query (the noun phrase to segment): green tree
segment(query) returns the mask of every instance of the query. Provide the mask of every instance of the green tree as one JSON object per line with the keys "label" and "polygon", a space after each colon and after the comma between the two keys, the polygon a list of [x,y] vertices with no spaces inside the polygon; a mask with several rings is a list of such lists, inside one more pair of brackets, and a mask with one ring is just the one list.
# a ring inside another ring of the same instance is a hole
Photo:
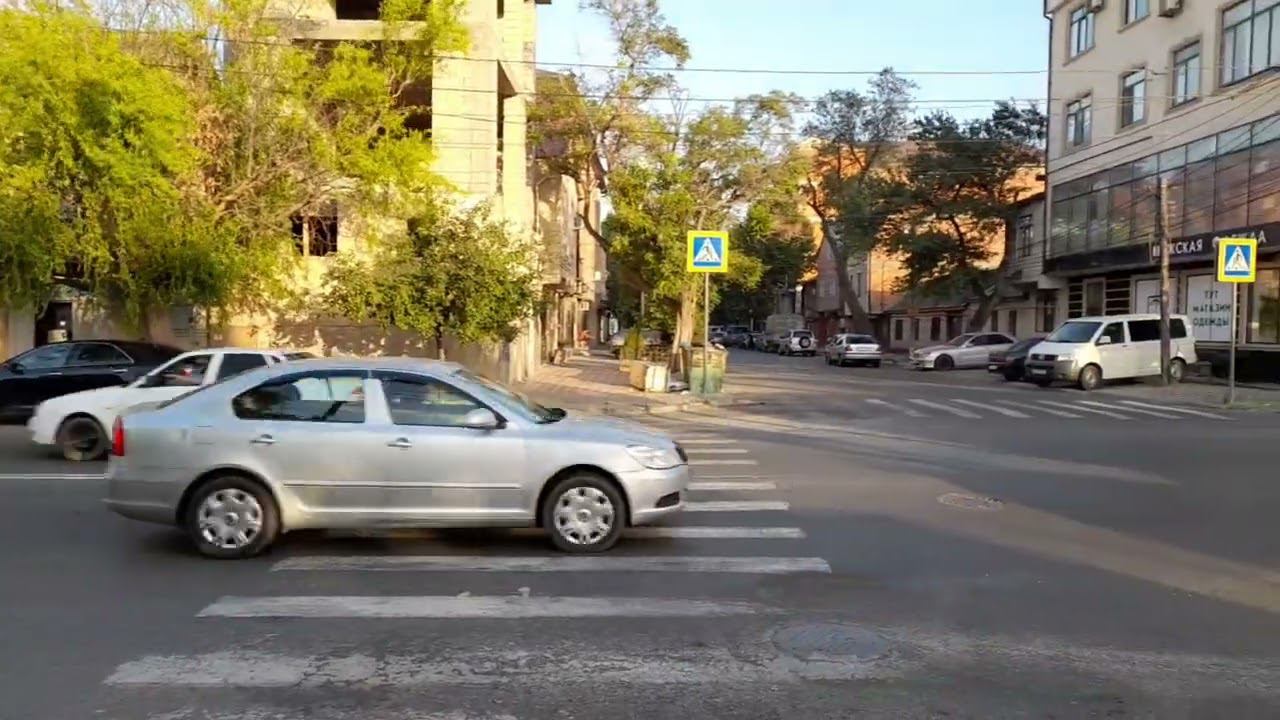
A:
{"label": "green tree", "polygon": [[808,225],[798,215],[795,205],[774,208],[768,203],[756,203],[749,208],[744,218],[731,232],[734,255],[744,255],[758,260],[762,266],[759,282],[752,285],[734,284],[724,289],[715,316],[723,323],[735,323],[747,319],[763,319],[773,312],[778,289],[794,287],[801,278],[812,269],[815,255],[813,238]]}
{"label": "green tree", "polygon": [[435,339],[439,359],[444,359],[444,336],[450,336],[462,342],[509,341],[518,333],[517,322],[529,318],[536,308],[538,272],[536,247],[532,242],[490,219],[491,210],[484,206],[459,211],[439,203],[408,223],[408,231],[399,237],[389,238],[369,255],[345,254],[338,257],[326,277],[325,306],[346,317],[414,331]]}
{"label": "green tree", "polygon": [[813,120],[806,126],[806,133],[812,137],[813,161],[805,184],[808,204],[819,219],[824,237],[832,250],[838,269],[837,277],[841,300],[855,331],[869,333],[873,330],[848,277],[850,263],[859,261],[876,246],[899,205],[900,188],[894,177],[894,166],[901,159],[903,143],[911,129],[912,95],[915,86],[888,68],[872,79],[865,91],[849,90],[831,91],[815,104]]}
{"label": "green tree", "polygon": [[978,309],[969,322],[969,331],[983,328],[999,295],[999,281],[1011,256],[1005,229],[1016,202],[1042,189],[1036,175],[1042,171],[1046,119],[1037,108],[1019,108],[1010,103],[999,103],[989,118],[961,121],[942,111],[920,119],[911,137],[915,149],[902,165],[906,191],[896,223],[898,231],[885,236],[885,248],[902,259],[906,272],[902,286],[960,289],[980,299]]}

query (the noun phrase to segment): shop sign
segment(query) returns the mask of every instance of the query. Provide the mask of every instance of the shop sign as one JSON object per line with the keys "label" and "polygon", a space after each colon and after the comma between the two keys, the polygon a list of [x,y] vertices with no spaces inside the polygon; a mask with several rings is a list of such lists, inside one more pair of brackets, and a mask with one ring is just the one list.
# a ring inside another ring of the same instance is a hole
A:
{"label": "shop sign", "polygon": [[1231,333],[1231,300],[1233,289],[1229,284],[1216,282],[1213,275],[1200,275],[1187,278],[1186,313],[1192,325],[1192,333],[1196,340],[1208,342],[1229,342]]}
{"label": "shop sign", "polygon": [[[1170,257],[1174,258],[1183,256],[1208,255],[1215,253],[1220,238],[1255,238],[1259,247],[1267,245],[1267,229],[1272,230],[1273,234],[1278,229],[1275,224],[1225,233],[1215,233],[1205,234],[1183,239],[1174,240],[1170,242]],[[1160,256],[1160,243],[1151,243],[1150,256],[1153,262],[1158,261]]]}

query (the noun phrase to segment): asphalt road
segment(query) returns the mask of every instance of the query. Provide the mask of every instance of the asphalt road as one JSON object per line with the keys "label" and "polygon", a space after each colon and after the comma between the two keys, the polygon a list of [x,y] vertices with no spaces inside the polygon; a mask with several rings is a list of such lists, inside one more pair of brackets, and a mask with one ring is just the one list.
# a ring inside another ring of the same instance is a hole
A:
{"label": "asphalt road", "polygon": [[735,386],[783,389],[763,405],[647,419],[685,441],[695,465],[694,510],[663,529],[637,533],[587,566],[548,551],[540,537],[520,532],[407,533],[374,537],[291,535],[267,557],[215,563],[192,556],[178,532],[115,518],[100,507],[101,481],[76,477],[101,468],[63,464],[29,448],[20,428],[0,428],[0,718],[252,719],[771,718],[881,717],[886,718],[1280,717],[1280,486],[1275,480],[1276,415],[1128,405],[1124,396],[1003,387],[980,372],[912,374],[899,369],[830,368],[811,359],[738,353],[732,358]]}

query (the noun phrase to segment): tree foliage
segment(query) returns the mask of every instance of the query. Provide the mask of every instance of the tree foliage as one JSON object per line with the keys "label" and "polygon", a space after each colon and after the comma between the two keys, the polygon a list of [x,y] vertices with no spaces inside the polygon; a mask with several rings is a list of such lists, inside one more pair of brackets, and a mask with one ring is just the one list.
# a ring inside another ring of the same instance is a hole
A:
{"label": "tree foliage", "polygon": [[865,91],[847,90],[829,92],[815,104],[813,120],[806,126],[806,133],[812,137],[813,162],[805,184],[808,204],[820,221],[824,239],[832,249],[838,268],[838,281],[842,305],[852,318],[854,331],[871,332],[870,323],[849,281],[849,266],[872,250],[898,207],[899,186],[894,177],[893,168],[903,152],[902,144],[911,130],[913,84],[887,68],[872,79]]}
{"label": "tree foliage", "polygon": [[406,234],[387,240],[369,255],[346,254],[339,256],[327,276],[324,305],[342,316],[418,332],[436,339],[437,349],[443,359],[443,336],[449,335],[463,342],[512,340],[518,330],[517,323],[533,314],[538,280],[537,249],[529,240],[490,219],[490,209],[484,206],[461,210],[440,204],[410,221]]}
{"label": "tree foliage", "polygon": [[808,225],[798,215],[796,204],[778,206],[768,202],[757,202],[749,208],[744,218],[731,231],[734,254],[752,258],[760,263],[761,272],[756,284],[734,284],[724,289],[715,315],[724,323],[735,323],[751,318],[762,320],[774,311],[778,290],[793,287],[813,268],[815,252],[813,238]]}
{"label": "tree foliage", "polygon": [[1006,223],[1016,202],[1041,188],[1035,176],[1042,162],[1046,120],[1037,108],[1019,108],[1009,103],[999,103],[989,118],[961,121],[942,111],[920,119],[910,138],[915,148],[902,164],[903,191],[896,232],[886,235],[885,248],[901,258],[906,272],[901,281],[903,287],[937,287],[945,285],[962,290],[980,299],[979,312],[971,319],[971,327],[982,327],[997,296],[996,281],[1010,254],[1004,243]]}

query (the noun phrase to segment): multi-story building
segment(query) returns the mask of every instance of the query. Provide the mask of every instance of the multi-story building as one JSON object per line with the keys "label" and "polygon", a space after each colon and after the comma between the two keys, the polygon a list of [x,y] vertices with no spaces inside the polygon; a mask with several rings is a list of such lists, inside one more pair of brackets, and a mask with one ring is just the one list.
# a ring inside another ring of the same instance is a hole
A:
{"label": "multi-story building", "polygon": [[1215,240],[1220,237],[1251,236],[1259,241],[1260,270],[1257,283],[1241,288],[1238,336],[1245,356],[1241,363],[1273,375],[1280,374],[1280,129],[1280,2],[1267,0],[1046,0],[1044,11],[1050,22],[1049,94],[1051,109],[1048,143],[1049,223],[1044,272],[1066,281],[1064,316],[1153,311],[1159,303],[1157,220],[1161,217],[1170,242],[1173,310],[1189,314],[1202,355],[1215,356],[1230,339],[1230,287],[1214,282]]}

